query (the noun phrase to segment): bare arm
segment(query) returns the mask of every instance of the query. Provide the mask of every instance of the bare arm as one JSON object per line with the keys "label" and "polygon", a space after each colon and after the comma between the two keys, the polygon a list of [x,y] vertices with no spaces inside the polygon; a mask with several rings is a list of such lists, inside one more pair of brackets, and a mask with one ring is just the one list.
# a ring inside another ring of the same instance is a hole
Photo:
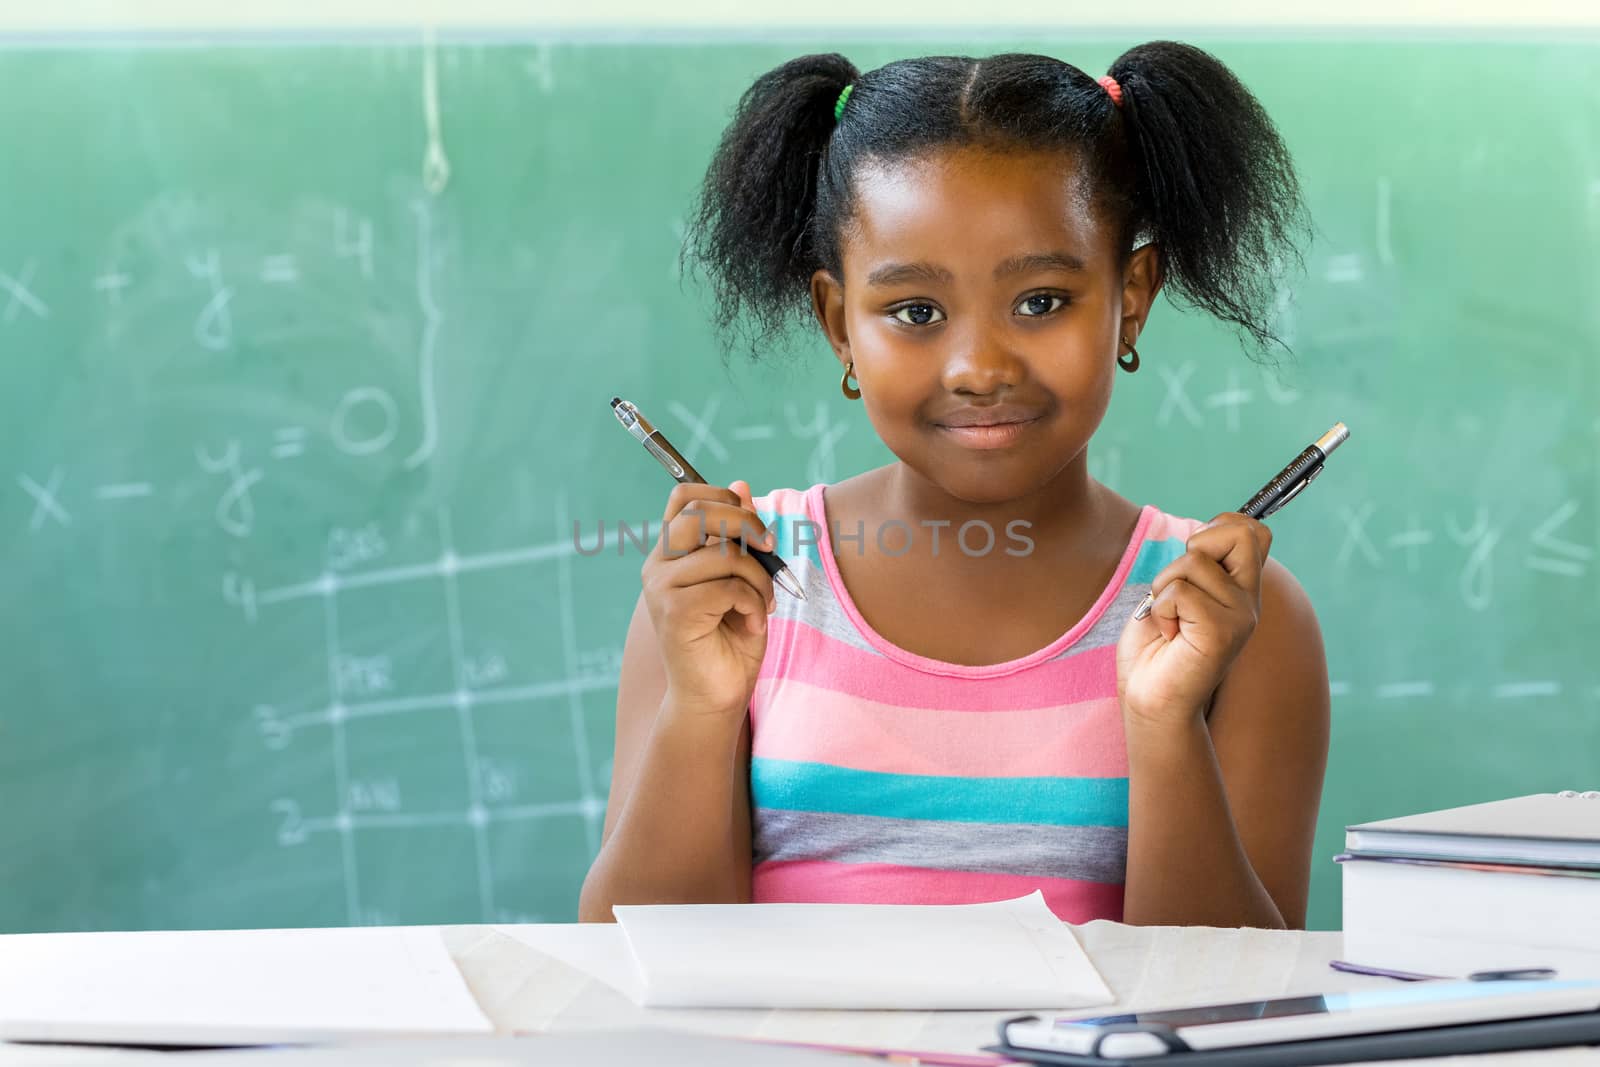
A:
{"label": "bare arm", "polygon": [[586,878],[578,903],[581,921],[612,921],[615,903],[738,902],[750,899],[751,838],[749,804],[749,702],[765,653],[768,614],[776,607],[771,579],[751,554],[733,550],[737,532],[771,547],[771,536],[758,518],[746,483],[736,482],[728,489],[699,484],[679,484],[669,498],[660,539],[642,569],[643,590],[630,623],[619,680],[615,755],[601,849]]}
{"label": "bare arm", "polygon": [[1321,634],[1305,594],[1287,570],[1269,561],[1263,575],[1260,622],[1217,692],[1208,718],[1195,717],[1179,730],[1142,729],[1129,724],[1130,828],[1124,919],[1131,923],[1304,928],[1312,845],[1328,747],[1329,697]]}
{"label": "bare arm", "polygon": [[667,679],[653,627],[641,596],[631,620],[619,679],[615,752],[602,847],[585,880],[580,898],[579,921],[613,921],[611,906],[620,903],[743,902],[750,899],[751,838],[748,794],[749,722],[730,730],[726,716],[699,714],[668,699]]}

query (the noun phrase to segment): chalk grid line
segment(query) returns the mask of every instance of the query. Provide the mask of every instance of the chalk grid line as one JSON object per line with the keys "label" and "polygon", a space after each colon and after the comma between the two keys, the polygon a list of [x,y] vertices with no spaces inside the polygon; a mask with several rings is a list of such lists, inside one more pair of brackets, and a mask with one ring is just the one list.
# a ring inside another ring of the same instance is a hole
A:
{"label": "chalk grid line", "polygon": [[[298,824],[302,834],[334,832],[340,835],[347,916],[352,925],[363,922],[362,898],[353,837],[357,831],[447,826],[465,826],[473,832],[479,910],[484,921],[498,921],[488,830],[490,823],[536,819],[582,817],[590,851],[598,847],[605,802],[596,792],[582,700],[583,693],[616,687],[614,677],[580,674],[571,572],[574,544],[563,540],[514,550],[463,556],[456,555],[449,512],[442,507],[437,515],[442,553],[436,561],[349,574],[325,573],[313,580],[262,591],[257,603],[268,606],[316,596],[322,599],[329,702],[326,710],[282,717],[280,725],[292,731],[321,726],[330,728],[336,798],[334,815],[301,818]],[[345,703],[339,681],[340,638],[338,596],[345,591],[436,580],[441,582],[454,692]],[[471,689],[468,681],[458,579],[460,574],[550,562],[556,563],[563,660],[567,677],[553,682]],[[460,729],[469,805],[461,811],[353,813],[346,724],[351,720],[453,709]],[[490,806],[484,800],[483,768],[477,742],[474,707],[546,699],[565,696],[582,796],[573,802]],[[558,537],[569,532],[568,506],[563,492],[557,506]]]}

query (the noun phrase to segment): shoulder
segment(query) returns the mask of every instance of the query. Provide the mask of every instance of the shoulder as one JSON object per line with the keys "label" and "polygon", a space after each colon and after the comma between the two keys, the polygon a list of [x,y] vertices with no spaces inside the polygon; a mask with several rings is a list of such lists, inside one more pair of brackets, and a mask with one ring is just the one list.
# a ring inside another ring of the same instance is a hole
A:
{"label": "shoulder", "polygon": [[1269,557],[1264,567],[1262,577],[1262,613],[1265,618],[1269,614],[1276,628],[1292,637],[1296,635],[1302,640],[1315,640],[1320,648],[1321,642],[1320,631],[1310,599],[1293,573],[1282,563]]}

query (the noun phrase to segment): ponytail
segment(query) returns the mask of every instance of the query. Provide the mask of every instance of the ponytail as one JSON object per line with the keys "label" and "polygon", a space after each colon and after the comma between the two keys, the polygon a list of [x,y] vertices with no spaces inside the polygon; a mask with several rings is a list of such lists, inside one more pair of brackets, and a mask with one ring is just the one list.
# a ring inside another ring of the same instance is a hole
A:
{"label": "ponytail", "polygon": [[1126,136],[1134,177],[1132,226],[1159,245],[1169,292],[1177,303],[1187,303],[1239,328],[1262,350],[1277,341],[1270,326],[1280,273],[1290,266],[1301,266],[1296,242],[1309,230],[1293,163],[1272,122],[1256,99],[1220,61],[1198,48],[1164,40],[1134,47],[1113,62],[1109,74],[1121,86]]}
{"label": "ponytail", "polygon": [[836,123],[835,111],[844,90],[858,80],[858,70],[840,54],[799,57],[763,75],[745,92],[706,173],[685,251],[708,270],[714,291],[716,324],[726,337],[743,324],[749,331],[752,350],[778,337],[809,305],[796,295],[808,293],[812,274],[823,265],[812,223],[818,194],[819,171]]}

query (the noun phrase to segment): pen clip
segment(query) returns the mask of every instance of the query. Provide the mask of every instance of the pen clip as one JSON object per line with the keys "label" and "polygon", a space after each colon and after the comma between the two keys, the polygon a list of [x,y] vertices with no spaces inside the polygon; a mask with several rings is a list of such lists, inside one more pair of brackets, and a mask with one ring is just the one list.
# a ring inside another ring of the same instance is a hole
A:
{"label": "pen clip", "polygon": [[1304,478],[1280,498],[1268,509],[1258,517],[1263,520],[1280,509],[1301,492],[1324,470],[1324,464],[1319,464],[1306,474]]}
{"label": "pen clip", "polygon": [[646,437],[643,441],[644,446],[675,478],[682,482],[686,476],[685,471],[675,458],[664,449],[653,439]]}

